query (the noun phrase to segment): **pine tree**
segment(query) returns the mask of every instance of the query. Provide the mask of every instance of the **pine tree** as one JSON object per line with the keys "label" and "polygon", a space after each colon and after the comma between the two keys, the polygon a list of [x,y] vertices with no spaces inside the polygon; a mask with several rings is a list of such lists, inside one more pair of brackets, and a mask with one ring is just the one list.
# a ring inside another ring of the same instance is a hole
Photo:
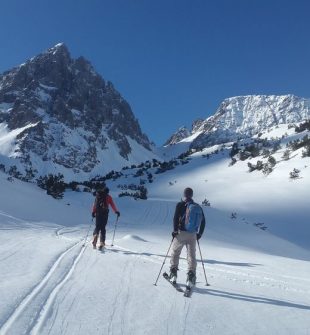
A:
{"label": "pine tree", "polygon": [[306,148],[302,151],[302,156],[303,158],[308,157],[310,157],[310,144],[308,144],[304,147]]}
{"label": "pine tree", "polygon": [[290,158],[290,150],[288,149],[286,149],[283,154],[282,158],[285,160],[289,160]]}
{"label": "pine tree", "polygon": [[268,164],[273,168],[276,164],[277,163],[275,158],[273,156],[269,156],[268,160]]}
{"label": "pine tree", "polygon": [[299,179],[300,177],[300,170],[295,168],[294,167],[293,172],[292,170],[289,174],[290,179],[295,180],[295,179]]}

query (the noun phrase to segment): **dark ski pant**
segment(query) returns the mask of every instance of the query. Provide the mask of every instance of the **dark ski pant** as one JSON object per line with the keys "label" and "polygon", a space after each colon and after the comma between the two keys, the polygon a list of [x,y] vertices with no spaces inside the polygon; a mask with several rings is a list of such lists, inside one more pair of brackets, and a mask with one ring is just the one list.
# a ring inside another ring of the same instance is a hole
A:
{"label": "dark ski pant", "polygon": [[100,242],[105,242],[106,236],[106,227],[108,220],[108,212],[96,217],[96,225],[93,234],[94,236],[98,236],[100,232]]}

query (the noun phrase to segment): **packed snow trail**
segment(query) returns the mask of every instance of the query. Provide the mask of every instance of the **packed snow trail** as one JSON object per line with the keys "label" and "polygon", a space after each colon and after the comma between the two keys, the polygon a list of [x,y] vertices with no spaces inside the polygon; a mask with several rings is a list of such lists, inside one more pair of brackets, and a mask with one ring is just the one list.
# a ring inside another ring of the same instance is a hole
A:
{"label": "packed snow trail", "polygon": [[[257,271],[255,279],[251,279],[251,274],[246,271],[231,271],[222,269],[221,274],[213,275],[212,267],[207,269],[212,279],[212,287],[208,288],[204,287],[202,268],[198,272],[198,282],[190,302],[185,301],[183,295],[173,290],[169,284],[162,279],[156,289],[152,284],[155,271],[160,265],[163,255],[147,256],[141,252],[117,247],[107,250],[105,255],[88,248],[72,276],[70,283],[66,283],[55,299],[51,315],[41,330],[41,334],[82,334],[88,331],[97,334],[159,334],[166,333],[170,334],[193,333],[193,327],[198,335],[212,330],[211,334],[231,333],[229,329],[235,329],[235,334],[249,333],[249,327],[253,326],[253,312],[258,323],[258,334],[263,334],[262,328],[267,328],[266,322],[271,316],[275,318],[275,325],[269,325],[273,330],[280,329],[279,333],[286,334],[282,326],[277,324],[281,320],[289,319],[288,323],[281,321],[287,327],[291,324],[286,333],[299,334],[298,329],[306,319],[310,309],[307,299],[302,298],[305,294],[310,295],[306,285],[303,292],[297,292],[297,288],[293,291],[290,299],[286,299],[290,291],[280,282],[275,278],[270,286],[265,285],[271,280]],[[186,263],[183,259],[181,268],[180,281],[184,283]],[[232,313],[234,317],[227,326],[221,319],[229,318]],[[77,313],[81,313],[84,317],[76,319]],[[250,279],[243,280],[240,275]],[[217,315],[213,310],[218,311]]]}
{"label": "packed snow trail", "polygon": [[[39,313],[43,307],[47,299],[54,291],[67,277],[76,261],[81,255],[84,249],[79,248],[81,244],[79,241],[74,243],[58,255],[56,257],[49,266],[44,276],[39,281],[25,296],[15,307],[13,311],[6,321],[2,325],[0,329],[0,335],[9,334],[15,332],[18,334],[28,334],[32,326],[36,322]],[[65,229],[63,228],[55,230],[55,235],[59,238],[61,235],[60,230]],[[21,246],[17,254],[18,256],[22,255],[23,248]],[[16,253],[12,253],[11,257],[15,255]]]}
{"label": "packed snow trail", "polygon": [[[92,198],[84,194],[72,193],[72,198],[58,202],[47,199],[50,209],[38,207],[34,215],[49,216],[49,222],[31,220],[31,212],[20,207],[14,215],[9,210],[9,204],[1,203],[0,214],[0,278],[1,282],[0,319],[0,335],[111,334],[115,335],[166,334],[263,335],[267,333],[283,335],[310,335],[309,313],[310,309],[309,251],[253,226],[232,222],[227,214],[211,208],[206,210],[207,226],[205,234],[200,241],[210,287],[205,286],[202,266],[199,260],[197,272],[197,284],[190,299],[186,299],[163,278],[159,280],[157,288],[153,285],[171,238],[171,217],[174,210],[175,202],[153,200],[137,201],[126,199],[117,199],[122,212],[116,235],[115,245],[102,252],[91,249],[90,238],[85,249],[81,248],[89,223],[89,211]],[[183,252],[178,280],[183,290],[185,286],[187,263]],[[29,190],[35,204],[39,203],[43,194],[34,190]],[[108,227],[108,240],[112,237],[114,219],[112,215]],[[169,270],[169,258],[163,270]],[[62,218],[67,215],[67,222]]]}

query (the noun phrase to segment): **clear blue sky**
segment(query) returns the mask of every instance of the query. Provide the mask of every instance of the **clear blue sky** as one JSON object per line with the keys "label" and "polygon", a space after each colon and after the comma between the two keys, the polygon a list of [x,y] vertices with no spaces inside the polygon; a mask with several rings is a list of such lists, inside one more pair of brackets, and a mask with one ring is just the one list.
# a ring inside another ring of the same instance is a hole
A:
{"label": "clear blue sky", "polygon": [[104,78],[112,81],[116,87],[130,103],[145,132],[158,144],[162,144],[177,127],[191,124],[192,120],[212,114],[223,99],[230,96],[249,94],[282,94],[291,93],[301,96],[310,97],[310,1],[303,0],[111,0],[0,0],[0,39],[1,43],[0,62],[0,73],[59,42],[65,42],[74,57],[82,55],[89,59]]}

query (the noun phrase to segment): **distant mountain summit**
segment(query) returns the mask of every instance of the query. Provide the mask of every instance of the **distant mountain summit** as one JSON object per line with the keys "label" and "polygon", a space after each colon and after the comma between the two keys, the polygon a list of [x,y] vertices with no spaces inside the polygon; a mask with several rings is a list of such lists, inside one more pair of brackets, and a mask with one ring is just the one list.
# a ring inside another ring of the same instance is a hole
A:
{"label": "distant mountain summit", "polygon": [[178,143],[184,139],[190,136],[191,134],[191,132],[184,126],[182,126],[168,139],[164,145],[172,145]]}
{"label": "distant mountain summit", "polygon": [[76,178],[73,174],[87,177],[98,173],[102,174],[113,169],[118,169],[125,165],[142,161],[152,157],[151,144],[147,136],[142,133],[140,126],[128,103],[113,86],[111,82],[104,80],[94,69],[88,60],[82,57],[76,59],[72,58],[65,44],[60,43],[19,66],[7,71],[0,75],[0,161],[8,165],[16,164],[19,170],[31,169],[37,171],[35,175],[43,175],[47,173],[63,172],[67,178]]}
{"label": "distant mountain summit", "polygon": [[310,100],[292,95],[285,95],[281,96],[271,95],[251,95],[247,96],[239,96],[226,99],[222,102],[214,115],[204,120],[198,120],[194,125],[191,131],[188,130],[189,136],[181,136],[182,134],[186,135],[186,129],[182,128],[181,134],[176,133],[167,141],[166,145],[172,145],[182,141],[187,141],[187,139],[190,135],[191,145],[192,148],[202,148],[216,144],[235,141],[239,138],[243,138],[251,137],[270,127],[285,124],[296,123],[310,119]]}

